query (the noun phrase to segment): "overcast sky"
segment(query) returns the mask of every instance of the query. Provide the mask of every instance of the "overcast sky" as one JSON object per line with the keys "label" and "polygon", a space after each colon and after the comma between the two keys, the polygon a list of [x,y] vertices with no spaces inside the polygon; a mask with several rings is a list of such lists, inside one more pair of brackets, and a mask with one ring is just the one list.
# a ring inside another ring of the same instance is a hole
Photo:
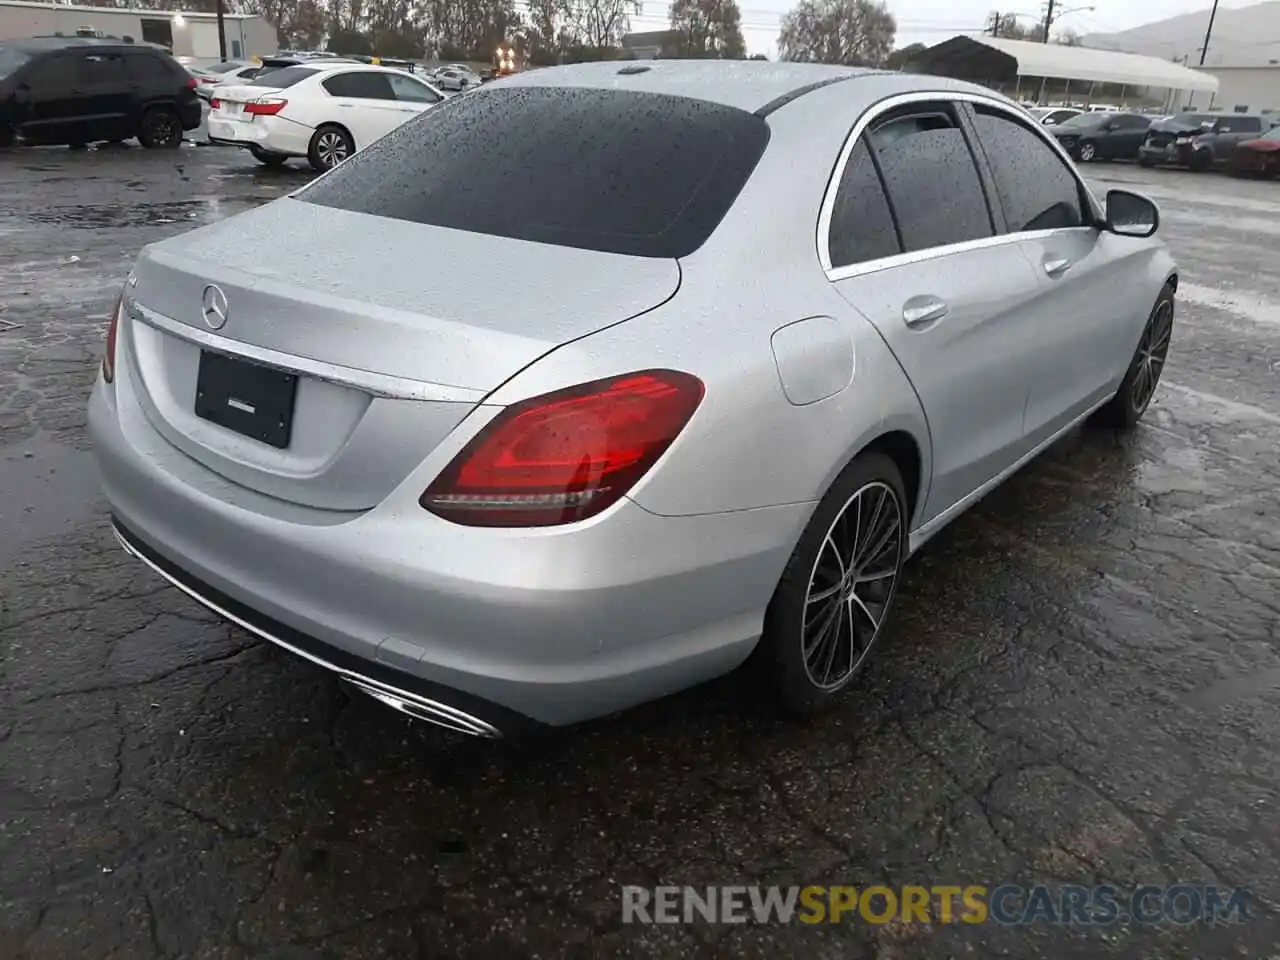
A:
{"label": "overcast sky", "polygon": [[[1043,16],[1043,7],[1038,0],[889,0],[888,5],[898,22],[896,46],[904,46],[913,42],[938,43],[954,34],[980,32],[991,10],[1027,14],[1022,19],[1030,23]],[[1055,18],[1055,25],[1083,34],[1120,31],[1149,22],[1203,10],[1207,18],[1211,0],[1110,0],[1068,0],[1057,5],[1060,11],[1074,11]],[[776,54],[776,38],[781,16],[794,5],[793,0],[739,0],[747,47],[751,53]],[[632,30],[661,30],[667,26],[669,0],[642,0],[642,15],[632,17]],[[1258,0],[1221,0],[1220,8],[1247,6]]]}

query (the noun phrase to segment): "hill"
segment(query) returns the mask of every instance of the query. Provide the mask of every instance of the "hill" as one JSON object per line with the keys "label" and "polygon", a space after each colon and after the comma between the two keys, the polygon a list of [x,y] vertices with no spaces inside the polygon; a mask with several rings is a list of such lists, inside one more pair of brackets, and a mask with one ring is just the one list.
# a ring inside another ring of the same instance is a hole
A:
{"label": "hill", "polygon": [[[1280,0],[1231,9],[1219,7],[1205,65],[1251,66],[1280,63]],[[1185,57],[1190,66],[1197,65],[1211,9],[1207,4],[1203,11],[1169,18],[1117,33],[1087,35],[1080,39],[1085,46],[1137,53],[1180,61]]]}

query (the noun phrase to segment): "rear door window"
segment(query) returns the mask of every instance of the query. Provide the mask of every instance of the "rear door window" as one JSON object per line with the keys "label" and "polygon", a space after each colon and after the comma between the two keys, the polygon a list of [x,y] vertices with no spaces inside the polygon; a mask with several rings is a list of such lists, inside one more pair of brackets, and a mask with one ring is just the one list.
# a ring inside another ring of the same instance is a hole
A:
{"label": "rear door window", "polygon": [[396,96],[388,80],[388,75],[378,72],[360,71],[334,75],[324,80],[322,84],[331,95],[339,97],[374,100],[395,100]]}
{"label": "rear door window", "polygon": [[298,66],[270,69],[263,69],[248,85],[258,87],[267,87],[275,89],[285,89],[319,72],[317,68]]}
{"label": "rear door window", "polygon": [[876,156],[905,251],[910,252],[994,236],[994,229],[978,170],[965,137],[949,106],[914,105],[877,122],[870,131],[870,143]]}
{"label": "rear door window", "polygon": [[128,74],[131,80],[137,80],[147,82],[152,82],[167,79],[169,75],[168,65],[162,60],[149,54],[136,53],[128,55],[125,61]]}
{"label": "rear door window", "polygon": [[566,88],[514,87],[483,89],[464,97],[450,98],[393,131],[295,195],[298,200],[356,212],[479,233],[629,255],[666,258],[687,256],[703,244],[727,213],[764,152],[770,136],[767,121],[751,113],[701,99],[621,90]]}
{"label": "rear door window", "polygon": [[995,108],[975,105],[974,124],[980,145],[990,165],[998,198],[1011,232],[1076,227],[1084,223],[1080,184],[1062,159],[1034,130]]}

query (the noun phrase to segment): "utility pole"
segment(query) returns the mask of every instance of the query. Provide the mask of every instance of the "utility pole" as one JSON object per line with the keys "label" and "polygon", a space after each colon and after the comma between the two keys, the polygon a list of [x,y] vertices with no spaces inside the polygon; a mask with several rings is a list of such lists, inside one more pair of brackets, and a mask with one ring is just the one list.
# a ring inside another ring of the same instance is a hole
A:
{"label": "utility pole", "polygon": [[993,11],[989,16],[990,28],[990,32],[993,37],[999,37],[999,33],[1001,21],[1001,13],[997,11]]}
{"label": "utility pole", "polygon": [[1206,58],[1217,9],[1218,9],[1218,0],[1214,0],[1205,36],[1205,40],[1200,52],[1199,65],[1203,66]]}
{"label": "utility pole", "polygon": [[224,0],[216,0],[216,11],[218,35],[219,39],[220,60],[225,62],[227,59],[227,46],[224,15]]}
{"label": "utility pole", "polygon": [[1055,0],[1047,0],[1047,6],[1041,43],[1049,43],[1049,35],[1053,20]]}

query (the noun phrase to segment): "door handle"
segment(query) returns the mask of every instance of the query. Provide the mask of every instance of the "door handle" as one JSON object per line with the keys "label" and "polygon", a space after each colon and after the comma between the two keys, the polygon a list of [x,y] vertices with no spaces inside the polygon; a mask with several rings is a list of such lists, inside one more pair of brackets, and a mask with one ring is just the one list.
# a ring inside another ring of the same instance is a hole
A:
{"label": "door handle", "polygon": [[1043,268],[1049,277],[1056,277],[1066,272],[1072,265],[1072,261],[1066,258],[1058,258],[1054,259],[1048,259],[1043,262]]}
{"label": "door handle", "polygon": [[948,314],[948,307],[944,302],[935,297],[920,297],[909,300],[903,309],[903,320],[908,327],[915,328],[922,327],[942,319]]}

